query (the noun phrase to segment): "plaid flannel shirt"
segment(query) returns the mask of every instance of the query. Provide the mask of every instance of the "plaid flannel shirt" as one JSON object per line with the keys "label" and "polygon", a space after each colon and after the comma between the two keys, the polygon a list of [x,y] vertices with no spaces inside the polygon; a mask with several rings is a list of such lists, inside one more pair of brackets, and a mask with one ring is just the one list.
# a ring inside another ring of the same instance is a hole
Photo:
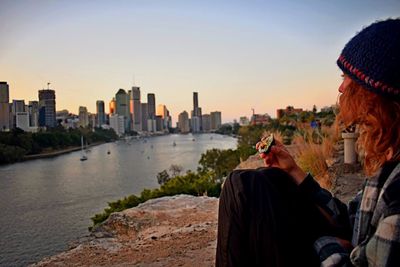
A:
{"label": "plaid flannel shirt", "polygon": [[314,247],[320,259],[321,266],[400,266],[400,163],[390,163],[383,167],[379,174],[375,177],[366,181],[363,188],[349,204],[347,213],[340,208],[341,203],[327,191],[321,188],[310,175],[306,179],[300,186],[306,191],[311,194],[316,204],[327,212],[339,226],[345,224],[340,218],[345,214],[348,218],[352,232],[352,244],[354,249],[350,250],[345,248],[337,237],[331,236],[324,236],[315,241]]}

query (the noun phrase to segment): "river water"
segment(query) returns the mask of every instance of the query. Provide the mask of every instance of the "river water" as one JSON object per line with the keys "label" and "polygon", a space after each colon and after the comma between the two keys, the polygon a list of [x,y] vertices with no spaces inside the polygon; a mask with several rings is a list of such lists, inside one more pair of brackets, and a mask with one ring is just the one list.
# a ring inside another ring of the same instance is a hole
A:
{"label": "river water", "polygon": [[0,266],[24,266],[38,261],[44,257],[53,255],[68,248],[68,243],[88,233],[87,227],[91,225],[90,217],[104,209],[109,201],[113,201],[131,194],[138,194],[145,188],[158,188],[156,174],[174,164],[180,165],[186,170],[196,170],[201,154],[208,149],[214,148],[227,149],[236,147],[236,139],[230,137],[213,134],[192,135],[170,135],[154,137],[144,140],[119,141],[94,147],[87,154],[89,160],[80,162],[80,152],[74,152],[53,158],[34,160],[0,167]]}

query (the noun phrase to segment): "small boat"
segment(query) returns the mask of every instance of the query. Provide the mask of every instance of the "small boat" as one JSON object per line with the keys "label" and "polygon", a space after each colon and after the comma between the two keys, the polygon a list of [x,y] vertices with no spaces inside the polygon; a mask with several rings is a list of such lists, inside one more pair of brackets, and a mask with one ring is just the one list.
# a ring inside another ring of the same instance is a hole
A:
{"label": "small boat", "polygon": [[80,161],[84,161],[88,159],[84,150],[83,141],[83,136],[81,136],[81,156]]}

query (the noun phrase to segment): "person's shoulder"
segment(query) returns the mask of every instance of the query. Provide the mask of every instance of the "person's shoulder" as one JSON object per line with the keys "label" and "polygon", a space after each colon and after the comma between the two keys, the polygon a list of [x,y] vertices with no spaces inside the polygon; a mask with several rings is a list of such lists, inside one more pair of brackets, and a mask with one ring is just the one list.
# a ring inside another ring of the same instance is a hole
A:
{"label": "person's shoulder", "polygon": [[394,214],[400,214],[400,172],[398,172],[388,186],[382,196],[388,208],[388,210],[386,216]]}

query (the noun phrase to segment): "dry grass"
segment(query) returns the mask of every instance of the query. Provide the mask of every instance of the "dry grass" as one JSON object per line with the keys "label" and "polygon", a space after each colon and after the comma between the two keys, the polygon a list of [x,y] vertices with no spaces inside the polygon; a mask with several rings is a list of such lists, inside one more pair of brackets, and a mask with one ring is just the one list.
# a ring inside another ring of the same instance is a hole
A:
{"label": "dry grass", "polygon": [[328,128],[322,129],[320,135],[322,140],[321,144],[317,144],[313,142],[313,136],[317,133],[313,133],[312,129],[306,129],[302,129],[302,135],[296,135],[293,140],[293,143],[296,147],[295,159],[297,163],[304,171],[309,172],[314,176],[321,186],[325,188],[330,189],[332,185],[332,182],[328,174],[328,168],[326,160],[332,158],[334,154],[334,145],[336,141],[334,130]]}

